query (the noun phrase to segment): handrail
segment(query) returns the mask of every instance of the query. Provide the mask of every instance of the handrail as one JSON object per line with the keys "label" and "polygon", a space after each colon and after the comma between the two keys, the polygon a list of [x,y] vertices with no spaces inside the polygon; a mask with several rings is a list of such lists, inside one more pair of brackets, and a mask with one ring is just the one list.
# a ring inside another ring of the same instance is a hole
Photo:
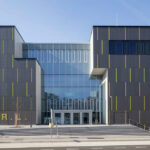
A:
{"label": "handrail", "polygon": [[149,127],[147,127],[144,123],[144,125],[136,121],[129,119],[129,124],[131,124],[140,128],[144,129],[145,131],[149,131]]}

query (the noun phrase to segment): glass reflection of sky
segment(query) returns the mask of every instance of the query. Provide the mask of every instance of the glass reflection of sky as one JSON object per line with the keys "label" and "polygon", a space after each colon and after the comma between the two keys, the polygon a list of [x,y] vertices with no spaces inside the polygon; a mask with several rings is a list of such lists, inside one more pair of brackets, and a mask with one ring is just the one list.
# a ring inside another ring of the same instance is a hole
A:
{"label": "glass reflection of sky", "polygon": [[23,57],[33,58],[37,58],[43,70],[43,74],[42,75],[44,78],[44,91],[49,94],[57,95],[60,99],[67,98],[85,100],[91,97],[95,99],[96,99],[97,94],[100,80],[90,80],[89,71],[90,60],[89,51],[89,44],[24,44],[23,47],[24,51],[23,55],[25,56]]}

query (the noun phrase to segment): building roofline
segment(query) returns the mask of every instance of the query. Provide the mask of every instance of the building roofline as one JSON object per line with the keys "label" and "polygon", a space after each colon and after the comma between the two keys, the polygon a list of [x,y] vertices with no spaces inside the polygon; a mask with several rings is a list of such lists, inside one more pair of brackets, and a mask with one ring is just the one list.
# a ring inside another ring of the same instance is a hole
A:
{"label": "building roofline", "polygon": [[40,66],[41,68],[41,66],[37,58],[15,58],[15,60],[27,60],[25,59],[30,60],[35,60]]}
{"label": "building roofline", "polygon": [[93,27],[150,27],[150,25],[93,25]]}
{"label": "building roofline", "polygon": [[0,25],[0,28],[13,28],[17,31],[21,38],[22,38],[23,42],[25,42],[22,36],[19,31],[15,25]]}
{"label": "building roofline", "polygon": [[69,44],[67,45],[71,44],[69,45],[74,44],[90,44],[88,42],[84,43],[75,43],[67,42],[69,43],[65,42],[60,43],[62,42],[49,42],[43,43],[45,42],[41,43],[43,42],[39,43],[41,42],[26,42],[22,44]]}

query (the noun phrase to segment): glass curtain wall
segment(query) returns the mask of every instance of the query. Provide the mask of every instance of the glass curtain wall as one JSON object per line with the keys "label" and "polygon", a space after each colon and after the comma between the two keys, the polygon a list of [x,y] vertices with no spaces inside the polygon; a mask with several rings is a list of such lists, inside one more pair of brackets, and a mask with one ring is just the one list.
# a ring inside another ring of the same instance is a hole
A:
{"label": "glass curtain wall", "polygon": [[[42,75],[44,82],[42,88],[44,92],[44,96],[42,100],[46,102],[46,109],[42,109],[44,116],[48,116],[51,108],[55,110],[93,110],[94,113],[97,113],[95,116],[100,117],[97,116],[99,109],[99,87],[100,81],[96,76],[94,79],[90,79],[89,71],[90,67],[89,44],[29,44],[23,44],[23,54],[25,58],[36,58],[41,66],[43,71]],[[94,123],[94,118],[93,121]]]}

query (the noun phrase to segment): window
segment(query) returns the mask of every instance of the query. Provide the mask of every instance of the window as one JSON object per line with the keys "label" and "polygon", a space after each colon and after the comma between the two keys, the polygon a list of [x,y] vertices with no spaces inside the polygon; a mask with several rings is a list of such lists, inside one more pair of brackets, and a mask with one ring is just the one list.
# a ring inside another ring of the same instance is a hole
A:
{"label": "window", "polygon": [[109,54],[116,54],[121,55],[119,54],[135,55],[150,55],[150,41],[141,41],[133,40],[125,41],[121,40],[123,41],[120,40],[116,41],[115,39],[114,41],[112,40],[110,41],[109,42]]}
{"label": "window", "polygon": [[74,63],[75,63],[75,50],[71,51],[71,62]]}
{"label": "window", "polygon": [[65,63],[69,63],[69,50],[65,50]]}

